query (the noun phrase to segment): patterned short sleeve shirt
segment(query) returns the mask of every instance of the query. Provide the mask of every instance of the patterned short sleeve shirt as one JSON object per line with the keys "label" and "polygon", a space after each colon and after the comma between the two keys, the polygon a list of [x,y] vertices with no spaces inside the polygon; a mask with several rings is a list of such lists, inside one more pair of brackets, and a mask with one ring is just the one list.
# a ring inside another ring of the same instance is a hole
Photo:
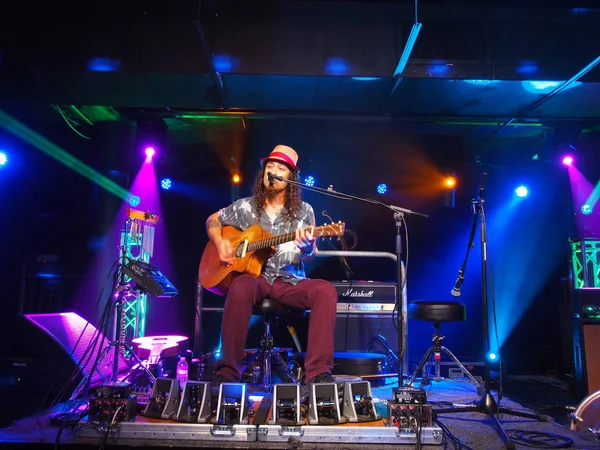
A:
{"label": "patterned short sleeve shirt", "polygon": [[[218,215],[220,221],[223,226],[232,226],[243,231],[252,225],[257,224],[275,236],[292,232],[298,229],[314,226],[316,222],[313,209],[307,202],[302,202],[299,213],[292,223],[284,219],[284,210],[272,221],[264,211],[260,216],[260,222],[257,213],[255,196],[240,199],[225,208],[219,210]],[[303,263],[300,257],[301,252],[292,241],[275,246],[276,253],[263,265],[262,276],[272,283],[278,278],[290,283],[295,284],[306,277]]]}

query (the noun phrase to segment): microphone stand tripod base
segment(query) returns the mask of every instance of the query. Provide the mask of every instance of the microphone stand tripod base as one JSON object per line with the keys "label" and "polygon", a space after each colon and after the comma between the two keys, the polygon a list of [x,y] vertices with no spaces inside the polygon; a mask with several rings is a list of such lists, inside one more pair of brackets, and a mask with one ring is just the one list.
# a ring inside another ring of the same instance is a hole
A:
{"label": "microphone stand tripod base", "polygon": [[525,411],[519,411],[506,407],[499,406],[497,402],[490,392],[486,392],[473,406],[447,408],[441,409],[433,409],[434,419],[440,414],[475,412],[487,415],[492,420],[492,425],[495,429],[498,435],[502,440],[506,449],[510,450],[515,449],[515,444],[507,435],[499,421],[497,415],[502,414],[506,414],[519,417],[536,420],[540,422],[547,422],[548,420],[546,416],[541,415]]}

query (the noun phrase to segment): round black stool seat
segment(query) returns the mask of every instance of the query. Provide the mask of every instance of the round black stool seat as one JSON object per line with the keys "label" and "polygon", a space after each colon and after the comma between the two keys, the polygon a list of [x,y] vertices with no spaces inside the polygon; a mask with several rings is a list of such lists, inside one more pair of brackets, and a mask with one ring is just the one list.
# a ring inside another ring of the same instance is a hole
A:
{"label": "round black stool seat", "polygon": [[294,310],[280,304],[271,298],[267,297],[261,301],[257,302],[253,309],[252,313],[255,315],[273,315],[277,316],[281,315],[294,313]]}
{"label": "round black stool seat", "polygon": [[447,301],[416,301],[409,304],[408,309],[408,317],[415,320],[419,320],[437,323],[444,322],[458,322],[466,320],[466,310],[465,305],[459,302]]}

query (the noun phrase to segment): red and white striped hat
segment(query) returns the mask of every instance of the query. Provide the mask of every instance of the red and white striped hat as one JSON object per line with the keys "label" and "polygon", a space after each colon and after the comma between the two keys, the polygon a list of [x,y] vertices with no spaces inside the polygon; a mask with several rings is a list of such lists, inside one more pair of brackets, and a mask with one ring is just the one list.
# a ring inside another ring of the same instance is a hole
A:
{"label": "red and white striped hat", "polygon": [[261,161],[263,163],[266,161],[270,160],[283,162],[290,166],[293,170],[298,172],[300,170],[297,166],[298,159],[298,155],[296,151],[290,147],[285,145],[277,145],[272,151],[269,156],[262,158]]}

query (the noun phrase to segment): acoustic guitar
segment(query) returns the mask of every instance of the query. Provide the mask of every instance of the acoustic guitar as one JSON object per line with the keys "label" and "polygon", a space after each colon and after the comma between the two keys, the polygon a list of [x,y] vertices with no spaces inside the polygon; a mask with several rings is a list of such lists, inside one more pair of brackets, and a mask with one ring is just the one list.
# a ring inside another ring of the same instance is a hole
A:
{"label": "acoustic guitar", "polygon": [[[274,236],[256,223],[243,231],[231,226],[225,226],[222,230],[222,237],[231,243],[235,257],[232,265],[228,267],[221,263],[216,246],[209,240],[201,258],[198,277],[202,287],[218,295],[226,295],[231,282],[238,276],[242,274],[249,274],[256,277],[260,276],[264,263],[274,252],[273,246],[295,240],[295,232]],[[346,225],[342,222],[313,227],[313,237],[328,236],[342,236]]]}

